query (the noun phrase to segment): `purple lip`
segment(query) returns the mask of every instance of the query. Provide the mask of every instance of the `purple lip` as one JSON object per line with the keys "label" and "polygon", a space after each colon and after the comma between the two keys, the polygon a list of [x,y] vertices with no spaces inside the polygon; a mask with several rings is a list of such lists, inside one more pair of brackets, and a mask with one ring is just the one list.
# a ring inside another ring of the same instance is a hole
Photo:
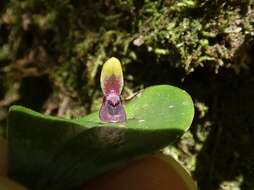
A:
{"label": "purple lip", "polygon": [[102,121],[113,122],[124,122],[126,119],[126,114],[123,106],[121,102],[120,96],[114,93],[111,93],[111,94],[104,96],[102,105],[101,107],[99,116]]}

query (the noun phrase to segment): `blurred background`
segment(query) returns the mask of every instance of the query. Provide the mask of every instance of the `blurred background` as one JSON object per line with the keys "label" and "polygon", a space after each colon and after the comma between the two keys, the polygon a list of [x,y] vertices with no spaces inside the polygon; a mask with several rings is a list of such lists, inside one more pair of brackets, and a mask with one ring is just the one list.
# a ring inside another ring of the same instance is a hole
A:
{"label": "blurred background", "polygon": [[82,0],[1,0],[0,5],[0,135],[6,135],[6,125],[9,107],[14,104],[20,104],[46,114],[64,117],[73,118],[84,115],[99,109],[102,95],[99,82],[101,66],[109,57],[114,56],[120,59],[123,65],[125,80],[125,87],[123,93],[123,99],[130,97],[136,92],[148,86],[158,84],[168,84],[180,87],[188,92],[192,97],[195,104],[196,113],[191,129],[178,143],[166,148],[165,152],[172,155],[185,165],[197,181],[200,190],[254,190],[254,116],[253,112],[254,102],[254,4],[253,0],[115,0]]}

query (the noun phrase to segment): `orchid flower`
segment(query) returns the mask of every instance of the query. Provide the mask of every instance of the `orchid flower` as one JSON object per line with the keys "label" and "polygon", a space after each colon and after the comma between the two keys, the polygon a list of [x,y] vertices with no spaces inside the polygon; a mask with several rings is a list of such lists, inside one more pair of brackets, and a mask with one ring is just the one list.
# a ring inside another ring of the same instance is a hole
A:
{"label": "orchid flower", "polygon": [[99,116],[102,121],[111,122],[124,122],[126,119],[126,114],[123,106],[121,101],[121,97],[120,97],[123,87],[123,74],[121,65],[120,61],[116,58],[112,57],[104,63],[101,73],[101,75],[100,82],[104,97],[103,98],[102,107],[101,105]]}

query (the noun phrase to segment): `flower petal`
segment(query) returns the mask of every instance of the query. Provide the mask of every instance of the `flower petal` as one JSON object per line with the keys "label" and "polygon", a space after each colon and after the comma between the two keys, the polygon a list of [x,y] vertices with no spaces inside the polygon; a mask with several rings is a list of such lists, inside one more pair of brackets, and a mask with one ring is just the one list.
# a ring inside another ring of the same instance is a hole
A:
{"label": "flower petal", "polygon": [[111,58],[105,62],[102,69],[100,81],[102,90],[104,94],[105,95],[109,95],[110,93],[114,93],[118,95],[120,95],[123,87],[123,74],[121,64],[119,60],[117,58],[113,57]]}

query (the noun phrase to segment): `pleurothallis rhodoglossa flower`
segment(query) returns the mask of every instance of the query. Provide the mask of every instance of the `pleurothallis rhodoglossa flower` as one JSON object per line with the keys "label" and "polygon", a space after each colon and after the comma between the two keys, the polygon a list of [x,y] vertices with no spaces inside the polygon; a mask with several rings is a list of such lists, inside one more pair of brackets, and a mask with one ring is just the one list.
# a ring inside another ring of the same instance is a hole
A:
{"label": "pleurothallis rhodoglossa flower", "polygon": [[124,82],[122,69],[120,61],[116,58],[112,57],[105,62],[102,68],[100,80],[101,87],[103,92],[103,100],[102,105],[100,109],[99,116],[102,121],[109,122],[113,122],[117,123],[120,122],[124,122],[126,119],[126,113],[122,104],[121,97],[120,97],[123,87]]}

